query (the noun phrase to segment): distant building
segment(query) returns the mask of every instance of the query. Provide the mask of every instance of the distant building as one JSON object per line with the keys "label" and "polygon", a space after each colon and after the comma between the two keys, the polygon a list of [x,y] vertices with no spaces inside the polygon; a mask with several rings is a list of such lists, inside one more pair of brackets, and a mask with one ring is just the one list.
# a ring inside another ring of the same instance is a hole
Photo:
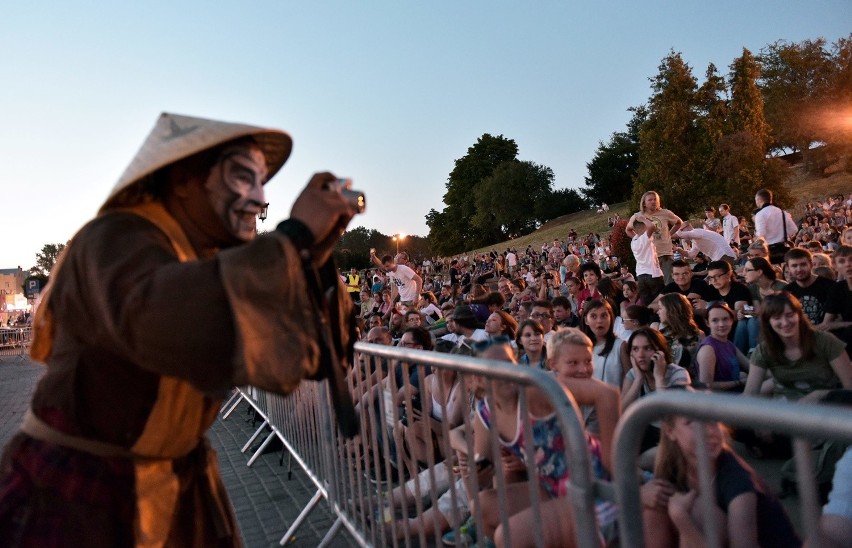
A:
{"label": "distant building", "polygon": [[25,312],[28,308],[23,289],[24,280],[30,276],[30,272],[19,267],[16,268],[0,269],[0,321],[5,324],[10,315],[16,316],[21,313]]}

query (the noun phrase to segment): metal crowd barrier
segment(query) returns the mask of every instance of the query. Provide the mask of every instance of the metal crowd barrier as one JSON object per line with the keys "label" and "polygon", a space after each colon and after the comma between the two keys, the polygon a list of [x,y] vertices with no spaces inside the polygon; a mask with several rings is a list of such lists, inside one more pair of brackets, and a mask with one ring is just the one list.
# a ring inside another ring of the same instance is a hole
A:
{"label": "metal crowd barrier", "polygon": [[30,345],[32,334],[32,327],[9,327],[7,328],[0,328],[0,361],[5,357],[17,357],[20,359],[24,359],[28,351]]}
{"label": "metal crowd barrier", "polygon": [[[284,536],[280,545],[286,545],[317,503],[324,499],[337,518],[320,545],[324,546],[343,526],[361,546],[403,546],[439,544],[443,531],[439,527],[438,513],[458,536],[469,513],[475,523],[480,547],[487,513],[483,504],[468,502],[451,446],[473,455],[473,421],[468,397],[463,398],[463,420],[452,435],[446,422],[431,421],[434,442],[445,448],[446,462],[433,451],[427,451],[425,461],[419,466],[406,457],[398,425],[404,416],[415,417],[416,400],[406,395],[395,401],[393,394],[410,392],[412,381],[422,383],[427,370],[454,372],[463,391],[476,385],[491,399],[498,388],[518,387],[519,417],[527,418],[528,400],[524,388],[533,388],[551,404],[565,440],[565,456],[571,467],[566,503],[572,506],[575,522],[576,544],[583,547],[600,546],[594,499],[612,497],[611,485],[594,480],[584,430],[576,404],[550,374],[533,368],[462,356],[358,343],[356,349],[359,360],[358,374],[349,375],[350,388],[359,400],[360,434],[347,441],[337,431],[326,383],[305,382],[287,398],[250,388],[239,388],[222,408],[224,419],[245,399],[265,421],[244,447],[244,453],[268,426],[272,431],[249,461],[250,466],[274,435],[280,438],[290,456],[305,472],[318,489]],[[492,528],[499,525],[507,539],[511,531],[509,501],[496,429],[491,430],[493,454],[485,455],[494,465],[492,504],[488,514]],[[544,500],[534,479],[523,496],[529,496],[530,528],[524,531],[525,540],[532,538],[537,546],[544,546],[540,511]],[[530,443],[525,444],[526,476],[535,479],[535,447]],[[488,486],[471,473],[468,485],[475,494]],[[523,419],[520,434],[527,440],[533,440],[532,423]],[[453,389],[442,380],[437,383],[441,401]],[[376,382],[375,371],[388,371],[384,382]],[[397,367],[404,371],[401,384],[396,382],[394,371]]]}
{"label": "metal crowd barrier", "polygon": [[[619,506],[620,545],[625,548],[644,547],[642,512],[639,480],[636,463],[642,437],[646,427],[653,421],[667,415],[678,415],[690,417],[699,421],[717,421],[732,426],[777,432],[794,437],[793,448],[805,536],[812,539],[817,530],[821,511],[818,501],[811,442],[820,439],[829,439],[852,443],[852,410],[835,406],[795,403],[738,395],[715,394],[668,390],[652,394],[637,401],[626,410],[616,429],[613,461],[614,485]],[[696,435],[696,451],[699,462],[699,482],[702,487],[699,502],[712,509],[715,505],[711,488],[712,474],[703,435]],[[709,546],[719,546],[719,538],[712,512],[705,512],[704,530]],[[697,434],[703,434],[702,423],[694,422]]]}

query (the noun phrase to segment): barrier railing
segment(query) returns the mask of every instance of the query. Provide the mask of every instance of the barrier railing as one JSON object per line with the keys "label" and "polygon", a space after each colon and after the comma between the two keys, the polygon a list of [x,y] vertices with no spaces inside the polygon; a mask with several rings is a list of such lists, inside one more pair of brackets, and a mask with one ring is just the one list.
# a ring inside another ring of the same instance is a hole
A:
{"label": "barrier railing", "polygon": [[[534,441],[536,434],[528,410],[546,400],[553,412],[549,419],[566,442],[558,447],[559,462],[570,463],[570,477],[565,484],[565,513],[574,515],[575,542],[580,546],[600,546],[595,503],[613,492],[605,483],[594,480],[585,432],[575,402],[550,374],[539,370],[491,360],[358,343],[359,373],[350,375],[350,388],[360,403],[360,434],[350,441],[339,437],[325,384],[304,382],[296,392],[285,398],[251,388],[240,388],[223,407],[223,420],[245,399],[265,421],[244,447],[244,453],[268,427],[271,431],[249,462],[250,466],[274,435],[280,438],[291,460],[305,471],[317,490],[280,542],[285,545],[321,499],[326,501],[337,518],[320,545],[325,545],[343,526],[360,546],[397,546],[426,545],[449,529],[458,537],[466,533],[461,526],[470,515],[481,543],[483,530],[502,535],[506,546],[513,533],[543,547],[545,534],[541,513],[548,496],[538,482],[537,459],[545,448],[528,442],[519,447],[524,459],[510,459],[495,429],[485,430],[475,425],[468,397],[461,398],[464,407],[459,424],[449,424],[421,414],[417,395],[423,394],[428,371],[437,375],[429,380],[435,400],[448,402],[453,390],[479,391],[494,409],[495,397],[514,394],[520,424],[512,425],[516,437]],[[417,428],[425,428],[428,451],[419,458],[409,454],[410,440]],[[475,428],[489,435],[488,454],[474,456],[473,433]],[[495,473],[473,473],[478,458],[487,459]],[[512,473],[535,480],[511,486],[505,478]],[[473,455],[467,462],[456,460],[456,454]],[[532,401],[526,390],[535,390]],[[521,507],[526,513],[517,517]]]}
{"label": "barrier railing", "polygon": [[32,327],[10,327],[6,328],[0,328],[0,359],[7,357],[18,357],[23,359],[28,351],[31,340],[32,332]]}
{"label": "barrier railing", "polygon": [[[619,507],[620,545],[626,548],[640,548],[644,546],[640,488],[636,465],[642,436],[647,426],[653,421],[667,415],[680,415],[703,421],[717,421],[733,426],[773,431],[793,437],[797,479],[805,533],[807,537],[814,538],[820,514],[814,475],[814,466],[811,452],[812,440],[827,438],[852,443],[852,410],[834,406],[794,403],[737,395],[709,394],[669,390],[642,398],[627,409],[617,427],[614,448],[614,484]],[[703,435],[696,435],[699,470],[699,484],[703,486],[700,502],[707,508],[713,508],[715,504],[711,488],[712,476]],[[709,546],[719,546],[719,539],[711,512],[705,512],[705,530]],[[701,423],[695,422],[696,433],[700,433]]]}

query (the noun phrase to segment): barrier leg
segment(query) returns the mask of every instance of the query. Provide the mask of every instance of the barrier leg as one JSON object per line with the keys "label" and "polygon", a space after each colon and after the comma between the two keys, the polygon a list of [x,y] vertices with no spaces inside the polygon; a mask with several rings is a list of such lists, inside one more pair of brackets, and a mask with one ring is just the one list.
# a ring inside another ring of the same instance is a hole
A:
{"label": "barrier leg", "polygon": [[295,532],[298,528],[308,516],[322,497],[322,492],[318,490],[308,503],[279,542],[279,545],[283,546],[289,543]]}
{"label": "barrier leg", "polygon": [[252,444],[258,437],[264,429],[268,425],[268,421],[264,420],[260,427],[258,428],[241,450],[242,453],[244,453],[250,448]]}
{"label": "barrier leg", "polygon": [[254,461],[262,454],[265,449],[269,444],[276,436],[275,432],[270,432],[270,433],[248,461],[247,466],[251,467]]}
{"label": "barrier leg", "polygon": [[323,548],[328,545],[331,541],[336,535],[342,524],[342,518],[338,518],[331,527],[323,538],[317,548]]}
{"label": "barrier leg", "polygon": [[233,402],[235,398],[239,397],[241,395],[239,391],[235,389],[231,395],[228,399],[220,408],[219,412],[220,414]]}
{"label": "barrier leg", "polygon": [[239,398],[237,400],[227,412],[222,416],[222,420],[226,420],[230,415],[237,407],[242,400],[243,400],[245,396],[241,392],[237,391],[237,394],[239,394]]}

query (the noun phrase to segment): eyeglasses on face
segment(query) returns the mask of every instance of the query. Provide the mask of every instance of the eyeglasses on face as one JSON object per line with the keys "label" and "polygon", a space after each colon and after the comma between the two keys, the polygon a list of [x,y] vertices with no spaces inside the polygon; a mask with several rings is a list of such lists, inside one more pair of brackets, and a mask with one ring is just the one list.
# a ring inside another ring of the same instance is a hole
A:
{"label": "eyeglasses on face", "polygon": [[399,347],[408,348],[419,348],[417,347],[421,346],[414,342],[404,341],[401,340],[398,344]]}
{"label": "eyeglasses on face", "polygon": [[492,337],[485,340],[481,341],[474,342],[471,347],[474,351],[480,353],[493,346],[496,345],[508,344],[511,340],[508,336],[504,335],[500,335]]}
{"label": "eyeglasses on face", "polygon": [[720,279],[722,279],[728,275],[729,274],[720,274],[718,275],[707,275],[705,279],[708,281],[714,281]]}
{"label": "eyeglasses on face", "polygon": [[547,313],[538,312],[534,313],[533,313],[528,317],[532,318],[537,319],[551,318],[551,314]]}

